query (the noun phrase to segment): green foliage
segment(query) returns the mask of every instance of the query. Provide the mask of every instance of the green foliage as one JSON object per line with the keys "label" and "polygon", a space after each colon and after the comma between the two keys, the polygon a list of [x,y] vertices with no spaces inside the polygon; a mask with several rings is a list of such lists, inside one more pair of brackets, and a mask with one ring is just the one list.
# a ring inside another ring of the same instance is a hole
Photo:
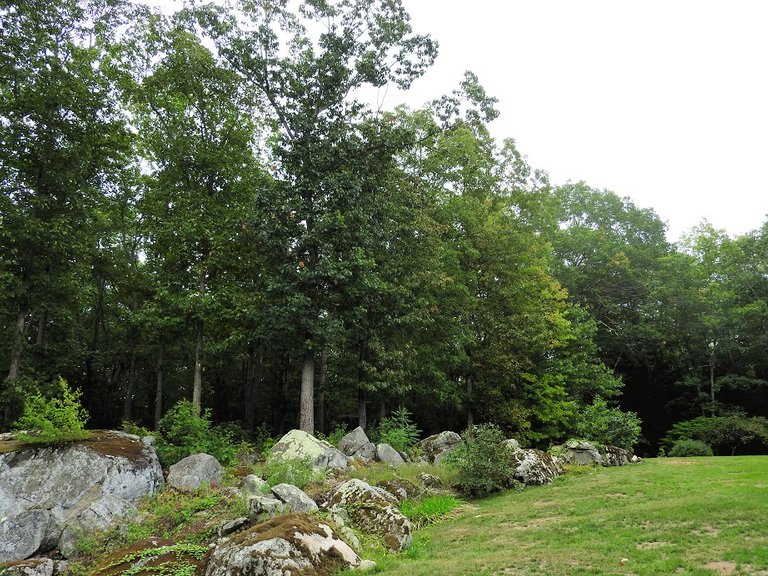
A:
{"label": "green foliage", "polygon": [[71,389],[63,378],[59,377],[58,382],[54,385],[55,395],[46,398],[38,392],[26,400],[23,415],[14,424],[14,430],[26,431],[17,433],[18,440],[27,443],[56,443],[85,438],[89,435],[85,428],[89,416],[80,402],[81,392]]}
{"label": "green foliage", "polygon": [[501,430],[493,424],[485,424],[468,427],[462,434],[462,443],[446,457],[446,462],[457,469],[457,475],[453,485],[464,493],[471,496],[483,496],[514,485],[508,460],[508,451],[503,444],[505,437]]}
{"label": "green foliage", "polygon": [[712,448],[704,442],[699,440],[685,439],[676,440],[666,456],[673,457],[709,456],[713,456]]}
{"label": "green foliage", "polygon": [[140,425],[130,421],[123,421],[121,426],[121,430],[126,433],[131,434],[142,437],[153,435],[153,432],[146,428]]}
{"label": "green foliage", "polygon": [[348,432],[347,426],[343,424],[338,424],[328,435],[326,440],[334,446],[338,447],[339,443]]}
{"label": "green foliage", "polygon": [[422,499],[414,500],[405,500],[400,505],[400,510],[414,525],[417,529],[436,522],[450,512],[463,504],[462,501],[450,495],[442,495],[441,494],[428,496]]}
{"label": "green foliage", "polygon": [[609,407],[606,401],[598,396],[591,404],[582,408],[578,415],[574,428],[574,436],[584,438],[596,443],[620,447],[631,451],[640,439],[641,433],[641,422],[636,413],[623,411],[618,408]]}
{"label": "green foliage", "polygon": [[237,454],[239,447],[234,441],[231,429],[212,426],[210,419],[210,411],[206,410],[200,415],[192,403],[186,400],[182,400],[172,407],[165,415],[160,422],[160,435],[156,444],[156,448],[161,464],[166,467],[190,455],[197,453],[205,453],[215,457],[225,466],[231,463]]}
{"label": "green foliage", "polygon": [[768,420],[761,417],[749,417],[741,413],[733,413],[725,416],[701,417],[690,420],[676,423],[664,438],[663,446],[668,449],[679,440],[684,439],[699,440],[710,446],[719,453],[735,454],[737,450],[747,448],[764,450],[768,444]]}
{"label": "green foliage", "polygon": [[383,419],[379,424],[376,431],[375,437],[378,442],[388,444],[396,450],[400,452],[406,452],[420,439],[420,431],[412,421],[410,412],[405,407],[400,407],[389,416]]}
{"label": "green foliage", "polygon": [[314,482],[321,482],[325,477],[323,473],[319,471],[315,471],[311,465],[309,459],[297,459],[285,460],[271,459],[266,461],[263,466],[261,474],[264,479],[272,486],[283,483],[292,484],[300,488]]}

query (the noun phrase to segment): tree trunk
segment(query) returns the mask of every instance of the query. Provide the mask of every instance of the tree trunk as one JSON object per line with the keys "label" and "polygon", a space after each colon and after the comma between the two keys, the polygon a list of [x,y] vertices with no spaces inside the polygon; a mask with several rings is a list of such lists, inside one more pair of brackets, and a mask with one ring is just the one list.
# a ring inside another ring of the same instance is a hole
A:
{"label": "tree trunk", "polygon": [[21,360],[24,341],[28,327],[26,311],[19,311],[16,322],[9,369],[7,380],[11,381],[15,380],[19,377]]}
{"label": "tree trunk", "polygon": [[36,347],[41,348],[44,342],[45,329],[47,322],[48,315],[46,311],[42,311],[39,318],[37,335],[36,340]]}
{"label": "tree trunk", "polygon": [[154,429],[159,431],[159,426],[162,415],[162,406],[164,379],[164,346],[161,342],[158,349],[157,366],[156,391],[154,407]]}
{"label": "tree trunk", "polygon": [[473,397],[473,380],[471,374],[467,376],[467,383],[466,387],[467,393],[467,428],[473,426],[474,416],[472,408]]}
{"label": "tree trunk", "polygon": [[255,416],[257,400],[257,394],[260,387],[262,370],[263,356],[263,348],[260,343],[256,346],[251,346],[249,352],[248,363],[246,375],[246,381],[244,393],[244,409],[243,420],[245,429],[249,436],[252,437],[255,429]]}
{"label": "tree trunk", "polygon": [[315,360],[313,350],[306,349],[304,353],[302,369],[300,399],[300,429],[310,434],[314,434],[314,382]]}
{"label": "tree trunk", "polygon": [[136,381],[136,354],[135,350],[132,350],[130,355],[129,366],[126,383],[126,387],[125,392],[126,392],[123,415],[123,421],[130,422],[132,415],[132,405]]}
{"label": "tree trunk", "polygon": [[316,406],[315,410],[316,420],[316,426],[317,430],[323,433],[327,433],[325,418],[325,388],[327,377],[327,349],[323,348],[320,359],[320,366],[318,384],[316,391]]}
{"label": "tree trunk", "polygon": [[203,320],[198,319],[196,323],[196,337],[195,358],[192,402],[198,414],[201,412],[202,383],[203,360],[204,328]]}
{"label": "tree trunk", "polygon": [[362,387],[358,387],[358,424],[364,431],[367,427],[367,417],[366,396],[365,391]]}

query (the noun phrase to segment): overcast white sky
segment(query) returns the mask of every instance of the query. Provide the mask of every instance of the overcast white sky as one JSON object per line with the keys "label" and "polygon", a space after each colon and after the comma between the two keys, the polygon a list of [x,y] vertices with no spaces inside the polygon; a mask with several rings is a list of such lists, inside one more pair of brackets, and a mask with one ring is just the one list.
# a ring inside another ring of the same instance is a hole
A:
{"label": "overcast white sky", "polygon": [[[513,137],[534,167],[546,170],[554,183],[583,180],[594,188],[606,188],[622,196],[628,196],[640,207],[652,207],[669,226],[668,238],[673,241],[704,218],[735,236],[762,226],[768,210],[768,0],[403,0],[416,31],[433,35],[441,44],[438,62],[410,91],[404,101],[414,108],[456,88],[466,70],[474,70],[489,94],[498,98],[501,116],[491,127],[497,138]],[[389,90],[385,108],[404,102],[402,97]],[[181,5],[178,0],[149,0],[152,4]]]}
{"label": "overcast white sky", "polygon": [[734,235],[761,227],[768,210],[768,2],[757,0],[648,0],[632,2],[621,0],[403,0],[416,30],[430,33],[442,45],[436,66],[416,83],[408,101],[415,105],[456,88],[466,68],[474,71],[490,95],[498,97],[502,116],[491,126],[497,138],[513,137],[532,165],[548,171],[554,183],[583,180],[595,188],[606,188],[631,199],[640,207],[652,207],[669,226],[670,241],[705,218]]}

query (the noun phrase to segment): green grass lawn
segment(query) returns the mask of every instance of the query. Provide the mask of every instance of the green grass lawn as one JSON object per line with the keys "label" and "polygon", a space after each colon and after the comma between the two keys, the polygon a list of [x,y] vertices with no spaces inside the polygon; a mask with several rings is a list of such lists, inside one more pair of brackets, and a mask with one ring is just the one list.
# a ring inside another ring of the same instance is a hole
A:
{"label": "green grass lawn", "polygon": [[572,471],[549,486],[529,488],[522,492],[510,492],[472,503],[460,516],[418,531],[413,548],[400,556],[378,557],[377,574],[412,576],[491,575],[725,575],[768,575],[768,457],[649,459],[639,465]]}

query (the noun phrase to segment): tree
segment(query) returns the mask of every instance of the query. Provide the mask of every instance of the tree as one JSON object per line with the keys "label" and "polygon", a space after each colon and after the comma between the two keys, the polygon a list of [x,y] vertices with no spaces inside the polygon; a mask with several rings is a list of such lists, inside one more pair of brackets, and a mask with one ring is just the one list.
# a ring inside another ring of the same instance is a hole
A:
{"label": "tree", "polygon": [[[7,383],[20,378],[24,353],[30,345],[41,350],[52,327],[61,331],[53,341],[72,342],[73,317],[83,304],[79,300],[87,283],[90,251],[97,243],[93,233],[94,209],[106,200],[107,190],[128,149],[124,122],[117,105],[107,56],[114,29],[120,24],[123,8],[119,2],[51,1],[26,0],[0,7],[3,29],[0,45],[0,182],[3,190],[0,235],[4,324],[9,350]],[[5,424],[10,417],[8,397],[3,399]],[[34,339],[29,339],[31,322],[38,322]],[[47,361],[43,369],[57,368]]]}
{"label": "tree", "polygon": [[[346,0],[332,3],[313,0],[302,3],[296,16],[287,10],[287,2],[242,1],[238,8],[253,25],[240,30],[234,17],[225,18],[220,10],[215,20],[212,7],[199,13],[220,52],[246,80],[255,94],[263,99],[276,132],[273,145],[277,181],[274,216],[286,234],[284,248],[286,258],[274,290],[282,295],[285,323],[280,328],[302,342],[300,429],[314,432],[313,396],[314,392],[315,355],[338,325],[337,307],[355,267],[360,264],[355,255],[361,239],[370,233],[373,222],[367,221],[366,211],[375,204],[372,195],[379,187],[359,186],[356,174],[380,154],[388,154],[369,141],[367,125],[376,126],[377,120],[354,94],[363,86],[379,87],[391,82],[404,89],[433,62],[437,46],[425,36],[413,35],[406,14],[399,0]],[[359,216],[347,225],[345,209],[356,206]]]}

